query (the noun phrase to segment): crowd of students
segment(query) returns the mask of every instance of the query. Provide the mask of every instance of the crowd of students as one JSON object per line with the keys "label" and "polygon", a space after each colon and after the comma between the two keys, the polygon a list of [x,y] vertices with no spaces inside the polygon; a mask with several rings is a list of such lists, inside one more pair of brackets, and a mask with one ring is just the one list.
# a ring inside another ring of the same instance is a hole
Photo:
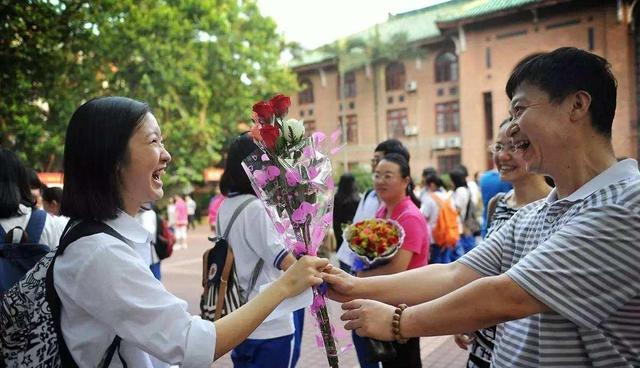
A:
{"label": "crowd of students", "polygon": [[[430,168],[423,172],[421,190],[413,186],[408,149],[395,139],[377,145],[372,156],[373,186],[360,199],[352,177],[343,175],[336,200],[335,227],[369,218],[395,219],[406,234],[399,252],[386,264],[367,270],[355,269],[353,255],[342,239],[338,252],[341,268],[330,266],[327,260],[306,256],[296,261],[284,248],[260,201],[256,200],[240,162],[257,147],[246,134],[232,143],[223,178],[225,199],[212,201],[217,233],[227,229],[233,212],[242,212],[228,234],[229,241],[239,261],[238,278],[249,296],[245,305],[213,323],[188,314],[186,303],[168,292],[150,270],[152,229],[136,219],[143,207],[163,197],[162,177],[172,158],[163,145],[161,129],[147,104],[124,97],[102,97],[85,102],[71,117],[65,140],[64,191],[31,192],[28,171],[12,151],[0,148],[0,225],[4,230],[27,229],[40,201],[53,213],[67,218],[63,230],[51,214],[42,215],[42,230],[36,241],[57,249],[48,278],[60,300],[59,335],[69,353],[62,357],[82,367],[151,367],[160,363],[194,367],[208,366],[231,349],[234,366],[293,367],[299,354],[294,313],[263,324],[264,319],[279,303],[313,285],[327,283],[330,297],[340,302],[362,367],[378,366],[370,338],[392,342],[397,357],[380,362],[385,367],[421,367],[419,336],[454,335],[457,345],[471,350],[467,367],[640,366],[640,192],[640,173],[635,159],[616,160],[610,138],[616,103],[616,82],[605,59],[577,48],[563,48],[529,57],[514,68],[505,89],[510,101],[510,118],[502,123],[491,149],[496,170],[484,174],[477,189],[462,165],[448,173],[452,187],[445,190],[445,179]],[[13,288],[6,293],[0,313],[8,311],[7,298],[18,300],[23,289]],[[16,353],[3,345],[2,357],[10,367]],[[188,220],[176,219],[175,227],[188,226]],[[11,323],[11,317],[3,313],[0,323]],[[272,284],[260,293],[252,286]],[[496,177],[511,185],[503,190]],[[104,230],[88,233],[89,226]]]}

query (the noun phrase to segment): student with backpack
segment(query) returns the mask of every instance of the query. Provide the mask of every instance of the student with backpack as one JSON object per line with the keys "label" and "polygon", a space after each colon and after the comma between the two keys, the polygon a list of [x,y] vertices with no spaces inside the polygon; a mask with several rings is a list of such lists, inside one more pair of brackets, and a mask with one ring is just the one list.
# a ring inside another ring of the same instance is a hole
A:
{"label": "student with backpack", "polygon": [[27,171],[15,153],[5,148],[0,148],[0,192],[0,297],[12,286],[52,248],[56,247],[62,232],[53,217],[42,210],[36,208],[36,201],[30,190]]}
{"label": "student with backpack", "polygon": [[319,270],[327,267],[327,261],[312,257],[304,257],[296,263],[270,287],[234,313],[213,323],[187,313],[187,303],[168,292],[152,274],[144,257],[149,251],[150,234],[133,218],[144,203],[160,199],[163,194],[162,179],[171,157],[164,147],[159,125],[146,104],[124,97],[103,97],[88,101],[75,111],[67,128],[64,153],[64,188],[62,214],[71,218],[55,254],[50,253],[33,268],[17,286],[9,290],[0,304],[0,354],[6,367],[25,367],[37,362],[43,366],[60,367],[151,367],[150,355],[166,363],[188,367],[208,367],[216,359],[244,340],[285,298],[295,295],[312,285],[320,284]]}
{"label": "student with backpack", "polygon": [[473,200],[473,196],[472,192],[467,185],[466,179],[466,172],[463,168],[459,167],[452,170],[449,174],[454,187],[453,198],[460,220],[460,238],[457,246],[462,253],[465,254],[475,247],[476,237],[480,235],[480,225],[478,221],[478,214]]}
{"label": "student with backpack", "polygon": [[[219,210],[217,220],[218,235],[225,239],[233,255],[233,270],[229,278],[229,284],[237,284],[238,295],[228,293],[219,315],[223,316],[235,307],[258,296],[260,287],[274,281],[295,262],[295,258],[285,249],[282,238],[276,230],[263,204],[256,196],[249,179],[241,164],[243,160],[258,149],[252,138],[247,134],[242,134],[233,141],[229,148],[226,165],[222,180],[228,185],[228,193]],[[292,359],[294,328],[292,312],[280,317],[263,323],[243,342],[232,351],[231,357],[235,367],[264,367],[283,368],[296,366]],[[203,270],[203,281],[205,285],[205,293],[203,297],[203,308],[207,309],[215,296],[206,283],[208,276],[216,272],[211,270],[225,268],[224,263],[210,263]]]}
{"label": "student with backpack", "polygon": [[443,189],[443,182],[437,174],[433,173],[428,173],[423,179],[424,190],[421,196],[421,211],[429,223],[431,237],[430,256],[429,263],[449,263],[463,255],[458,253],[456,246],[460,238],[458,216],[456,208],[451,195]]}

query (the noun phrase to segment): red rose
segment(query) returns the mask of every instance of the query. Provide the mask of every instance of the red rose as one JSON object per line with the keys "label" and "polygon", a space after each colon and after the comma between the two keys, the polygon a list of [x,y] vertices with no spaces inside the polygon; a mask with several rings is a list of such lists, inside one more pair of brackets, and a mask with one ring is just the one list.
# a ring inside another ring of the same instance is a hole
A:
{"label": "red rose", "polygon": [[270,99],[269,102],[271,105],[276,116],[281,118],[285,116],[288,112],[291,102],[290,97],[279,94]]}
{"label": "red rose", "polygon": [[274,114],[273,108],[270,102],[261,101],[253,105],[253,110],[258,116],[262,123],[270,124]]}
{"label": "red rose", "polygon": [[276,141],[280,134],[279,128],[273,125],[269,124],[264,124],[260,129],[260,134],[264,143],[265,147],[270,150],[274,150],[276,145]]}

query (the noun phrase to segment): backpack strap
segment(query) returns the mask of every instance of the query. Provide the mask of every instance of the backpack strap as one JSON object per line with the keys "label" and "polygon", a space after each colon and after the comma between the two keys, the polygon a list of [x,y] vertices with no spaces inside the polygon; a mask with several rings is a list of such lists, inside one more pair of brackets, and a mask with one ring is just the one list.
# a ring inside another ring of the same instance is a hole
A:
{"label": "backpack strap", "polygon": [[[107,225],[101,222],[93,221],[82,221],[78,222],[70,220],[64,230],[62,238],[54,256],[48,268],[45,281],[46,287],[46,298],[50,308],[53,317],[55,330],[58,337],[58,342],[61,362],[63,367],[78,368],[64,340],[61,327],[61,301],[54,285],[54,265],[57,257],[63,254],[63,253],[70,244],[81,238],[99,233],[105,233],[127,243],[124,237]],[[113,341],[107,349],[101,362],[97,367],[104,368],[108,367],[115,352],[117,350],[124,367],[127,367],[119,351],[120,342],[121,338],[116,335]]]}
{"label": "backpack strap", "polygon": [[231,272],[232,265],[234,264],[234,256],[232,250],[228,249],[224,265],[221,276],[220,282],[220,286],[218,290],[218,302],[216,303],[216,307],[214,316],[214,320],[219,320],[221,316],[226,294],[228,284],[229,276]]}
{"label": "backpack strap", "polygon": [[[238,216],[244,208],[248,206],[249,204],[255,200],[257,200],[257,198],[252,196],[253,197],[246,200],[242,203],[240,205],[234,212],[229,222],[222,238],[226,240],[233,225]],[[220,223],[219,216],[217,218],[217,223],[216,228],[219,233],[220,226]]]}
{"label": "backpack strap", "polygon": [[37,209],[32,212],[27,224],[25,231],[27,233],[29,241],[32,243],[39,243],[45,225],[47,213],[43,210]]}

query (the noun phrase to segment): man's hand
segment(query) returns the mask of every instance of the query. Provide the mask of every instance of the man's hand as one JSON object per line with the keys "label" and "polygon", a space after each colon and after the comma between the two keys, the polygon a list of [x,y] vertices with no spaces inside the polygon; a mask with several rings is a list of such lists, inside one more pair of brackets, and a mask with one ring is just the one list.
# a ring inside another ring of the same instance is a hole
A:
{"label": "man's hand", "polygon": [[344,321],[348,321],[345,325],[346,329],[354,331],[360,336],[373,338],[384,341],[392,341],[395,339],[392,331],[392,321],[395,311],[395,307],[377,301],[357,299],[343,304],[342,309],[346,311],[340,318]]}
{"label": "man's hand", "polygon": [[328,297],[331,299],[340,302],[347,302],[354,299],[356,297],[354,294],[356,285],[359,281],[359,279],[336,267],[328,267],[323,271],[322,278],[329,285]]}

